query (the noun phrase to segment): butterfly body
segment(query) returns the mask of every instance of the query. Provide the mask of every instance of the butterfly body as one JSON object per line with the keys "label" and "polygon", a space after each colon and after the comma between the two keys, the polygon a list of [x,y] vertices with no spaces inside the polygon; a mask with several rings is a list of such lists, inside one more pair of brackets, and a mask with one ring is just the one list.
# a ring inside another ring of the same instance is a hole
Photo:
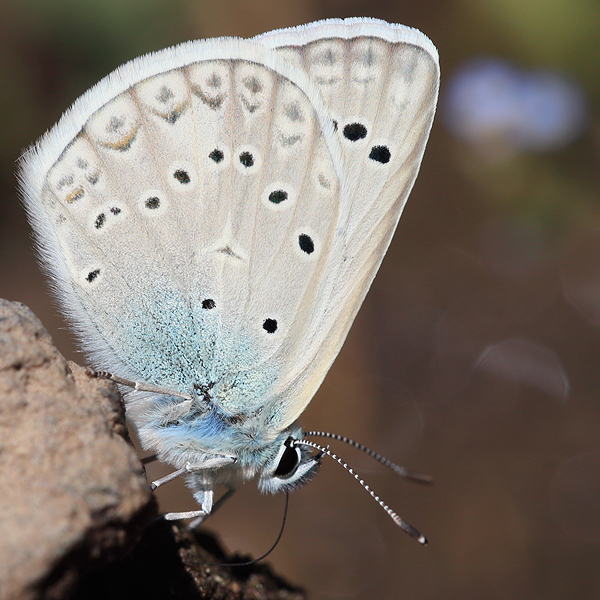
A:
{"label": "butterfly body", "polygon": [[[436,49],[418,31],[365,18],[325,21],[247,39],[225,38],[187,43],[132,61],[92,88],[26,156],[21,170],[25,200],[41,257],[62,307],[95,367],[179,394],[126,391],[127,416],[137,429],[143,446],[177,468],[189,470],[188,482],[203,509],[210,511],[214,483],[235,483],[257,476],[263,490],[286,489],[314,474],[319,462],[304,449],[292,449],[286,442],[302,435],[295,423],[336,357],[387,248],[419,168],[435,110],[439,77]],[[287,473],[283,467],[292,452],[298,457]]]}

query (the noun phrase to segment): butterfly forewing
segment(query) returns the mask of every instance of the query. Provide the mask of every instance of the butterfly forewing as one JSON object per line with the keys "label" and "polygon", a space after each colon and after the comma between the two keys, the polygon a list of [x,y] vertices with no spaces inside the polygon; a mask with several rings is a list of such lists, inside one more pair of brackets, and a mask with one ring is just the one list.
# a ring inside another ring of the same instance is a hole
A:
{"label": "butterfly forewing", "polygon": [[56,253],[67,272],[68,304],[80,309],[70,316],[81,323],[97,366],[122,369],[123,375],[188,392],[194,384],[213,386],[216,399],[233,412],[263,403],[277,374],[276,354],[283,355],[292,329],[305,315],[299,306],[311,304],[332,246],[331,232],[339,218],[339,172],[315,109],[310,87],[277,69],[241,59],[199,61],[137,81],[91,114],[80,132],[50,168],[42,192],[45,214],[59,245]]}

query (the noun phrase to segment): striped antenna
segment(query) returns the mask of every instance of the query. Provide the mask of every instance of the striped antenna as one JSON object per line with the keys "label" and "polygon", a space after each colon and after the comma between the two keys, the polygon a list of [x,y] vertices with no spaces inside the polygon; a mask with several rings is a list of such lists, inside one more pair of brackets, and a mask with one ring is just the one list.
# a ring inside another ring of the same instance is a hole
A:
{"label": "striped antenna", "polygon": [[293,445],[303,445],[311,447],[330,457],[339,464],[352,475],[400,528],[416,540],[423,545],[427,545],[427,539],[415,528],[400,517],[386,504],[382,500],[352,468],[334,453],[330,451],[328,447],[324,447],[305,439],[293,440]]}
{"label": "striped antenna", "polygon": [[431,484],[433,481],[430,476],[406,469],[360,443],[344,436],[327,432],[310,431],[304,433],[304,437],[320,436],[342,442],[354,447],[361,451],[390,469],[403,478],[417,483],[426,484]]}

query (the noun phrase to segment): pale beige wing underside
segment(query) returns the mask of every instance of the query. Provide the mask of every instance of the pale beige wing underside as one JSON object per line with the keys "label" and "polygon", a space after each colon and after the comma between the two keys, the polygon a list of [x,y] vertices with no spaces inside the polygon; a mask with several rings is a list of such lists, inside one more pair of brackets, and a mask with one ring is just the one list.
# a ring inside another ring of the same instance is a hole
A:
{"label": "pale beige wing underside", "polygon": [[[62,298],[70,318],[80,325],[80,334],[96,365],[136,379],[190,393],[194,386],[213,386],[216,399],[227,411],[248,413],[264,405],[276,380],[285,378],[282,356],[288,356],[291,329],[308,327],[302,306],[313,301],[333,244],[332,233],[339,219],[339,151],[316,92],[303,74],[288,68],[271,52],[253,43],[240,41],[242,58],[218,58],[195,61],[135,82],[91,114],[41,181],[35,217],[48,237],[41,242],[50,248],[48,262],[64,292]],[[230,53],[226,43],[221,43],[223,57]],[[43,160],[43,149],[29,163]]]}
{"label": "pale beige wing underside", "polygon": [[97,367],[110,369],[123,376],[189,392],[193,386],[210,386],[216,402],[231,413],[256,414],[258,428],[273,435],[294,421],[309,402],[335,358],[384,255],[418,171],[435,109],[439,77],[436,51],[425,36],[407,28],[353,20],[320,23],[272,33],[250,41],[228,38],[187,44],[134,60],[91,90],[26,157],[22,175],[28,211],[34,225],[42,255],[64,309]]}
{"label": "pale beige wing underside", "polygon": [[429,40],[417,31],[401,27],[393,31],[375,24],[357,23],[356,29],[331,27],[324,31],[287,31],[260,36],[258,40],[274,48],[289,61],[308,73],[318,88],[330,113],[337,124],[337,134],[343,149],[344,173],[340,218],[336,229],[334,246],[326,267],[326,272],[315,294],[307,329],[298,333],[304,353],[302,359],[288,365],[290,380],[273,404],[283,403],[286,408],[276,413],[285,417],[282,426],[296,419],[313,396],[340,349],[384,256],[418,172],[435,111],[439,84],[439,68],[435,49]]}

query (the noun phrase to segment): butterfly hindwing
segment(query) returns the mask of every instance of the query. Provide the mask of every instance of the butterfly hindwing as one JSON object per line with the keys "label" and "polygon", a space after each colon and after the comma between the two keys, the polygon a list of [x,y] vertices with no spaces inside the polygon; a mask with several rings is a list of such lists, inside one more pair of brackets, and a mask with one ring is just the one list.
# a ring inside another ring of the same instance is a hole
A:
{"label": "butterfly hindwing", "polygon": [[391,26],[375,20],[349,19],[343,21],[333,20],[262,35],[257,40],[273,48],[289,61],[309,74],[322,96],[327,109],[336,124],[336,134],[342,147],[343,165],[340,215],[332,251],[313,306],[304,310],[312,313],[299,345],[306,352],[289,364],[289,385],[274,402],[273,410],[280,417],[282,426],[294,421],[312,397],[340,349],[389,244],[419,169],[435,110],[439,81],[438,53],[427,37],[416,30],[401,26]]}

